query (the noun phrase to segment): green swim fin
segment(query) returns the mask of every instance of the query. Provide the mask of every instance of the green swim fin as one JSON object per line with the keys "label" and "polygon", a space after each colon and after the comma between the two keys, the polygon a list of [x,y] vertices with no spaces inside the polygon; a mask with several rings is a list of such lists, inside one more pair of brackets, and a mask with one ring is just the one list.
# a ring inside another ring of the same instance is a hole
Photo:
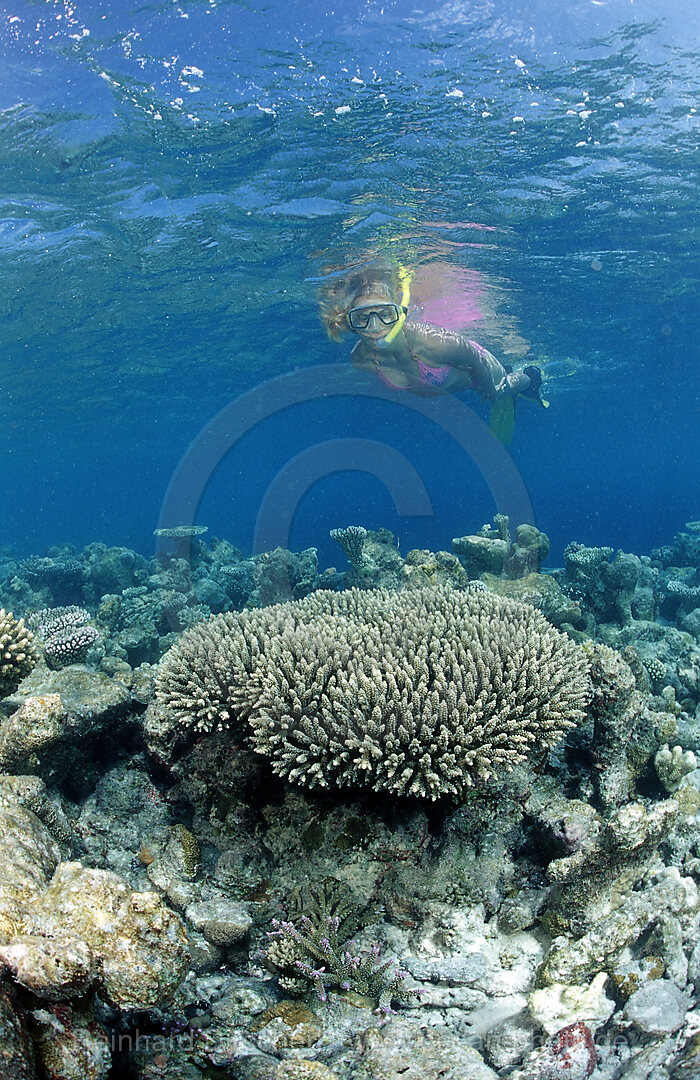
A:
{"label": "green swim fin", "polygon": [[489,428],[499,441],[505,445],[509,445],[513,437],[515,424],[515,399],[513,395],[505,395],[493,401],[489,419]]}

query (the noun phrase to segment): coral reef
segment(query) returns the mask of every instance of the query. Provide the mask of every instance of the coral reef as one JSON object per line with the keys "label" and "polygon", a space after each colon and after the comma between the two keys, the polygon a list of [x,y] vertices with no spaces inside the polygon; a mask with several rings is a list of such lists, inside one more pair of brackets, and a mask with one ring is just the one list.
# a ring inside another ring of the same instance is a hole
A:
{"label": "coral reef", "polygon": [[656,575],[649,558],[641,559],[635,555],[618,551],[612,561],[613,549],[608,547],[588,547],[572,541],[565,550],[565,571],[558,578],[565,592],[588,612],[592,622],[589,632],[596,623],[611,622],[624,627],[635,618],[653,618],[655,609],[655,592]]}
{"label": "coral reef", "polygon": [[404,585],[407,575],[406,562],[410,561],[411,552],[404,561],[400,553],[398,539],[387,529],[367,530],[360,526],[351,526],[345,529],[333,529],[330,536],[339,542],[350,562],[350,569],[333,581],[334,569],[329,576],[329,580],[319,583],[318,587],[376,589],[381,588],[398,589]]}
{"label": "coral reef", "polygon": [[531,572],[516,579],[501,577],[487,572],[482,574],[480,579],[491,592],[522,601],[538,608],[552,625],[561,628],[581,629],[586,625],[580,606],[565,593],[553,576]]}
{"label": "coral reef", "polygon": [[62,552],[55,557],[42,557],[34,556],[22,561],[19,568],[23,577],[38,588],[42,593],[46,593],[54,605],[70,605],[81,599],[84,581],[84,571],[82,562],[67,552]]}
{"label": "coral reef", "polygon": [[99,633],[95,627],[86,625],[67,632],[55,635],[44,642],[44,656],[49,666],[56,669],[84,661],[90,648],[98,639]]}
{"label": "coral reef", "polygon": [[630,661],[639,665],[639,660],[630,648],[623,655],[604,645],[587,642],[583,647],[589,657],[589,668],[593,690],[589,714],[593,722],[590,747],[598,796],[605,811],[611,812],[629,799],[633,791],[634,782],[644,770],[658,743],[658,728],[663,724],[645,708],[645,696],[639,689]]}
{"label": "coral reef", "polygon": [[465,587],[468,583],[468,576],[458,559],[453,553],[441,551],[434,553],[427,550],[415,549],[408,552],[403,565],[404,587],[408,588],[425,586],[452,585],[456,587]]}
{"label": "coral reef", "polygon": [[98,1080],[108,1075],[112,1058],[110,1045],[105,1033],[95,1016],[92,1007],[83,1003],[70,1004],[63,1002],[53,1006],[44,1006],[33,1011],[34,1043],[34,1053],[41,1076],[53,1080]]}
{"label": "coral reef", "polygon": [[671,544],[652,551],[652,558],[664,568],[677,567],[700,568],[700,524],[696,521],[686,522],[685,528],[675,535]]}
{"label": "coral reef", "polygon": [[469,787],[497,776],[530,755],[543,754],[582,716],[588,693],[585,659],[576,646],[560,635],[533,608],[477,590],[458,591],[444,588],[391,594],[385,591],[318,595],[295,605],[279,605],[267,611],[220,616],[190,630],[162,661],[156,689],[158,701],[176,723],[195,731],[249,725],[252,748],[270,758],[275,772],[307,787],[365,787],[432,798],[462,796]]}
{"label": "coral reef", "polygon": [[106,594],[121,593],[124,589],[141,585],[147,579],[149,572],[149,563],[147,559],[135,552],[123,547],[110,547],[98,541],[87,546],[80,555],[80,560],[84,568],[85,588],[84,586],[85,601],[89,604],[95,604],[101,596]]}
{"label": "coral reef", "polygon": [[[4,701],[0,730],[0,781],[0,1071],[19,1078],[204,1080],[215,1075],[250,1080],[437,1080],[447,1069],[471,1079],[578,1080],[656,1080],[696,1076],[699,1062],[694,988],[700,981],[700,642],[698,530],[691,521],[670,545],[646,558],[572,545],[565,568],[542,572],[543,534],[499,520],[475,536],[497,561],[467,586],[466,555],[419,550],[403,555],[388,530],[366,533],[359,570],[319,572],[316,552],[271,552],[246,559],[228,540],[190,538],[188,560],[163,553],[151,558],[101,544],[53,549],[26,564],[0,553],[0,598],[17,615],[78,603],[101,633],[89,653],[93,666],[34,667]],[[578,687],[575,726],[563,724],[567,669]],[[396,776],[406,767],[423,798],[397,798]],[[487,712],[480,732],[464,722],[462,708]],[[399,741],[395,779],[381,769],[396,749],[385,730]],[[400,728],[409,722],[416,737],[400,744]],[[494,775],[476,779],[478,763]]]}

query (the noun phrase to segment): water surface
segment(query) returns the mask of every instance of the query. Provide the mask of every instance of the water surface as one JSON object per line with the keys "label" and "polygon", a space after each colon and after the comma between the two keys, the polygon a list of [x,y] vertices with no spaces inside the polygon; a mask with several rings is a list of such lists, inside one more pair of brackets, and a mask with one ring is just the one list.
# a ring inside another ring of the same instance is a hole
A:
{"label": "water surface", "polygon": [[[338,12],[314,3],[89,3],[14,3],[2,16],[0,275],[3,541],[28,555],[58,543],[103,540],[149,552],[167,485],[188,447],[224,405],[278,377],[318,366],[321,390],[328,364],[346,364],[349,347],[327,342],[316,316],[316,294],[325,276],[377,250],[417,267],[440,264],[483,283],[483,317],[469,332],[506,361],[543,365],[551,405],[546,414],[523,402],[510,452],[556,558],[570,539],[646,552],[700,514],[698,483],[698,124],[698,8],[685,2],[613,0],[584,3],[452,2],[431,6],[353,1]],[[402,516],[382,480],[366,472],[337,472],[319,479],[299,503],[289,539],[291,547],[318,546],[324,563],[338,558],[327,529],[354,522],[391,528],[408,547],[449,548],[451,537],[476,530],[498,508],[480,470],[451,436],[401,404],[352,396],[301,401],[256,425],[234,444],[207,481],[197,519],[249,552],[258,510],[274,477],[298,454],[336,438],[370,439],[397,450],[418,471],[431,497],[432,515]],[[485,418],[485,406],[464,394],[463,402]]]}

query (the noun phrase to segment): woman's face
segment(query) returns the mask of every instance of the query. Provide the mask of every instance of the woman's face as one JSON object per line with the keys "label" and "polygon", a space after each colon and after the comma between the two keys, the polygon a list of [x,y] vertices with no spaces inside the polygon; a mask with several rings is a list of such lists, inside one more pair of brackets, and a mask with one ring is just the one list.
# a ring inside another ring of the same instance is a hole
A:
{"label": "woman's face", "polygon": [[359,314],[361,323],[367,318],[366,326],[355,325],[350,321],[351,328],[363,339],[369,341],[380,341],[390,332],[397,321],[400,309],[383,295],[373,294],[367,294],[356,298],[351,311]]}

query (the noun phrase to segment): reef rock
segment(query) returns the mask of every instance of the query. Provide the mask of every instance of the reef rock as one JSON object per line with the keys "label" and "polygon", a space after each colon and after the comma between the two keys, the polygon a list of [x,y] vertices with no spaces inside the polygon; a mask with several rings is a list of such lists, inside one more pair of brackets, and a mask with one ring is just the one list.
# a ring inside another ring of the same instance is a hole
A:
{"label": "reef rock", "polygon": [[597,1060],[597,1056],[591,1030],[580,1020],[570,1024],[553,1034],[543,1047],[533,1053],[520,1070],[513,1073],[513,1080],[587,1080],[594,1070]]}
{"label": "reef rock", "polygon": [[41,1076],[51,1080],[106,1080],[112,1063],[111,1053],[107,1035],[95,1018],[91,1007],[84,1002],[74,1006],[64,1003],[60,1005],[33,1010],[34,1049]]}
{"label": "reef rock", "polygon": [[515,579],[500,577],[490,573],[483,573],[480,579],[492,592],[530,604],[540,610],[552,625],[559,627],[569,624],[576,628],[582,627],[582,614],[580,606],[565,594],[553,576],[532,571]]}
{"label": "reef rock", "polygon": [[685,1016],[691,1004],[690,998],[666,978],[647,983],[634,992],[627,1001],[624,1011],[624,1017],[642,1031],[651,1034],[660,1034],[673,1033],[683,1027]]}
{"label": "reef rock", "polygon": [[123,729],[133,711],[142,711],[142,707],[134,703],[131,691],[122,681],[80,665],[73,665],[57,671],[49,671],[43,666],[38,666],[9,700],[17,711],[0,723],[0,767],[40,775],[48,783],[77,796],[85,793],[106,755],[105,740],[114,738],[116,744],[123,741]]}
{"label": "reef rock", "polygon": [[362,1046],[361,1061],[366,1065],[373,1080],[438,1080],[444,1076],[447,1063],[455,1076],[464,1077],[470,1080],[496,1080],[496,1073],[486,1065],[478,1051],[453,1032],[436,1027],[419,1027],[397,1016],[382,1028],[370,1028],[361,1038]]}
{"label": "reef rock", "polygon": [[0,1076],[5,1080],[36,1080],[33,1050],[26,1026],[24,1017],[14,999],[12,988],[0,981]]}
{"label": "reef rock", "polygon": [[18,982],[39,997],[51,1001],[71,999],[94,984],[106,998],[121,1009],[150,1008],[171,994],[186,974],[189,956],[184,924],[154,893],[135,893],[123,879],[109,871],[86,868],[75,862],[60,862],[60,848],[42,822],[30,810],[21,805],[5,783],[0,790],[0,832],[5,840],[0,851],[0,961]]}
{"label": "reef rock", "polygon": [[33,757],[59,740],[65,729],[68,719],[67,711],[59,694],[48,694],[40,696],[28,696],[17,711],[0,723],[0,768],[8,770],[29,757]]}
{"label": "reef rock", "polygon": [[53,935],[66,930],[82,940],[97,959],[101,992],[115,1005],[123,1009],[149,1008],[168,997],[182,981],[188,966],[187,936],[181,919],[165,905],[157,894],[135,892],[117,875],[110,871],[87,868],[78,863],[60,863],[47,888],[28,909],[29,920],[41,933]]}
{"label": "reef rock", "polygon": [[477,578],[486,573],[515,580],[532,574],[538,574],[543,561],[549,553],[550,544],[547,536],[531,524],[519,524],[516,529],[516,540],[512,542],[508,516],[498,514],[494,519],[495,528],[489,524],[484,525],[477,533],[453,539],[452,543],[453,549],[460,559],[470,578]]}

